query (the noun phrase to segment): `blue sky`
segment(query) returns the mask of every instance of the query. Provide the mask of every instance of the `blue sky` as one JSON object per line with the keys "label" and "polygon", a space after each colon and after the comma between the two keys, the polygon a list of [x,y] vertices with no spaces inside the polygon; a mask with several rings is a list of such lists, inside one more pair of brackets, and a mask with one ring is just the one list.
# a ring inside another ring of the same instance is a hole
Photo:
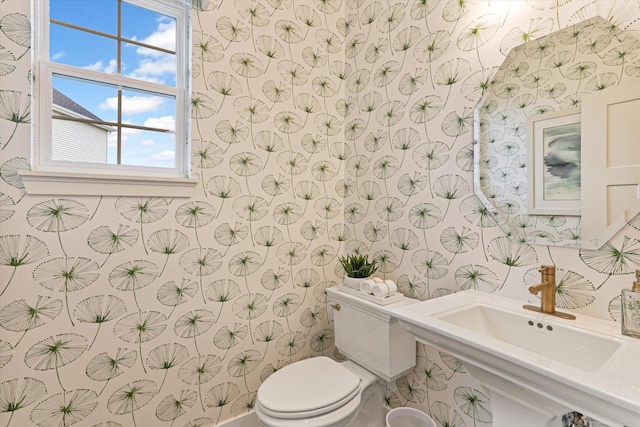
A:
{"label": "blue sky", "polygon": [[[56,62],[108,73],[116,72],[116,41],[84,32],[53,24],[50,27],[50,58]],[[50,18],[113,35],[117,35],[117,0],[50,0]],[[175,21],[165,16],[123,2],[122,13],[122,37],[167,49],[175,49]],[[175,146],[173,134],[125,129],[123,133],[123,163],[141,165],[174,167]],[[174,56],[124,43],[122,50],[122,74],[133,78],[175,86],[175,65]],[[171,98],[155,97],[142,92],[124,91],[123,122],[132,124],[173,130],[175,121],[175,102]],[[63,78],[54,78],[54,87],[102,119],[108,121],[116,121],[117,91],[112,87]],[[111,141],[109,152],[109,163],[115,162],[115,148]]]}

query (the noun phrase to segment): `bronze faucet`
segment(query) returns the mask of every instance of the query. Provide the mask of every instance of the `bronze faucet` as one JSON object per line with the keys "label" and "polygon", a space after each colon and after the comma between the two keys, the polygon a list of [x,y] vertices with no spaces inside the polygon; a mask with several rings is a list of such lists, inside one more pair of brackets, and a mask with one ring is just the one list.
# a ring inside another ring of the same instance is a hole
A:
{"label": "bronze faucet", "polygon": [[541,293],[541,305],[539,308],[531,305],[522,306],[526,309],[566,319],[572,320],[577,318],[571,314],[555,311],[556,281],[556,266],[542,265],[539,271],[541,274],[541,283],[533,286],[529,287],[529,292],[534,295]]}

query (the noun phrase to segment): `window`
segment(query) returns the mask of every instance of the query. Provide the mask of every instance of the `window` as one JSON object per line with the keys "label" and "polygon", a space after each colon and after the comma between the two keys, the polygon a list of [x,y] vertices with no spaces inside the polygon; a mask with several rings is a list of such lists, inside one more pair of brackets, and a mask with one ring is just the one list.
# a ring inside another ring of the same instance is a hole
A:
{"label": "window", "polygon": [[116,176],[170,178],[187,178],[189,171],[189,132],[190,6],[186,0],[51,0],[35,2],[38,10],[36,78],[34,84],[38,116],[33,158],[36,171]]}

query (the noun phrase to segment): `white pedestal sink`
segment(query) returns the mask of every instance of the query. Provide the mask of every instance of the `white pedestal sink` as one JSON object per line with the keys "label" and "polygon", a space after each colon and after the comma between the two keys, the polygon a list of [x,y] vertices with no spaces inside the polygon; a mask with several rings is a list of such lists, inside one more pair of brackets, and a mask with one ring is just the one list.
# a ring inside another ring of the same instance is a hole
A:
{"label": "white pedestal sink", "polygon": [[640,427],[640,340],[620,335],[620,325],[614,322],[578,315],[576,320],[566,320],[522,309],[522,302],[477,291],[465,291],[393,310],[402,326],[416,336],[417,340],[455,356],[462,360],[470,373],[482,382],[490,395],[494,418],[493,427],[534,427],[559,426],[562,414],[575,410],[613,427]]}

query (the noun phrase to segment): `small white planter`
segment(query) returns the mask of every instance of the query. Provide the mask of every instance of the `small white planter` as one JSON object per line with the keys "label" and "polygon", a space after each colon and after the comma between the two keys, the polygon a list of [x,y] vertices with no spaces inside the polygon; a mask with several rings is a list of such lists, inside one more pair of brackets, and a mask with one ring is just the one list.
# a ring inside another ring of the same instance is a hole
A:
{"label": "small white planter", "polygon": [[347,287],[358,291],[361,289],[360,286],[364,281],[369,280],[369,278],[354,278],[347,276],[344,277],[343,285]]}

